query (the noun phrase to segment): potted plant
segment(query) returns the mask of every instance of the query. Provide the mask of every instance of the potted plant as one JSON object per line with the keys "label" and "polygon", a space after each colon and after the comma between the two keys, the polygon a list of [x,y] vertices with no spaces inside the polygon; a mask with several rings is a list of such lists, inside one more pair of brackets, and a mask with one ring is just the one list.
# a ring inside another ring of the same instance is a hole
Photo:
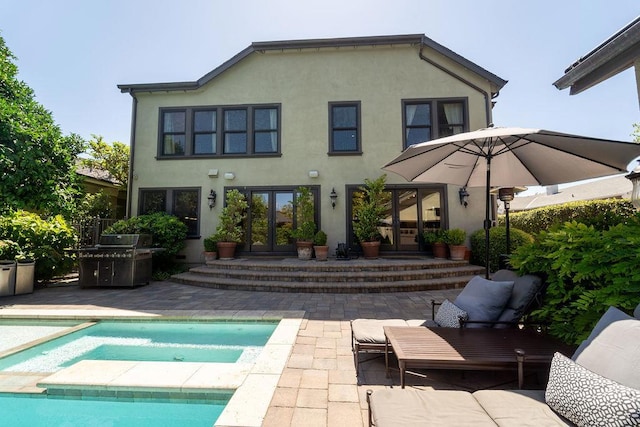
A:
{"label": "potted plant", "polygon": [[244,231],[242,223],[246,219],[248,204],[244,195],[236,189],[226,191],[226,204],[219,217],[219,222],[213,237],[217,243],[217,249],[221,259],[233,259],[237,244],[242,241]]}
{"label": "potted plant", "polygon": [[358,188],[360,192],[355,193],[353,211],[354,218],[353,225],[353,231],[362,248],[364,257],[369,259],[378,257],[380,244],[380,235],[379,228],[380,222],[384,219],[390,197],[389,193],[385,191],[386,174],[384,174],[374,180],[364,179],[365,185]]}
{"label": "potted plant", "polygon": [[451,260],[464,260],[467,247],[464,245],[466,237],[466,233],[463,229],[457,228],[446,230],[445,235],[445,240],[449,247],[450,255]]}
{"label": "potted plant", "polygon": [[314,249],[315,255],[317,261],[327,261],[329,248],[326,244],[327,242],[327,235],[324,231],[320,230],[316,234],[313,241],[314,245]]}
{"label": "potted plant", "polygon": [[296,191],[296,198],[294,204],[296,208],[296,228],[291,232],[292,237],[296,239],[296,246],[299,259],[307,260],[311,259],[313,242],[316,232],[316,225],[314,219],[315,213],[313,195],[310,188],[306,187],[299,187]]}
{"label": "potted plant", "polygon": [[214,261],[217,257],[217,241],[215,235],[211,235],[203,240],[204,250],[203,255],[204,253],[205,262]]}
{"label": "potted plant", "polygon": [[423,233],[423,238],[426,245],[431,245],[434,258],[447,259],[447,245],[445,242],[445,235],[444,230],[440,229],[436,229],[434,230],[428,230]]}

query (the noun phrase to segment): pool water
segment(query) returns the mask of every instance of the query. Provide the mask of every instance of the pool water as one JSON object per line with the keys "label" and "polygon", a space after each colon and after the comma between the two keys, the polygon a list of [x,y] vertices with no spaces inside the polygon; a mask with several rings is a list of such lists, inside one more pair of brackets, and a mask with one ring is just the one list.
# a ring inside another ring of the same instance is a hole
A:
{"label": "pool water", "polygon": [[216,399],[201,401],[157,400],[146,399],[130,401],[102,399],[67,399],[53,398],[40,395],[10,395],[0,394],[0,424],[4,427],[48,427],[52,426],[81,427],[107,426],[118,427],[172,427],[176,426],[187,427],[211,427],[221,414],[230,397],[219,395]]}
{"label": "pool water", "polygon": [[14,372],[55,372],[82,360],[109,360],[229,363],[252,363],[258,355],[277,326],[277,322],[201,322],[165,321],[156,320],[152,321],[102,321],[94,325],[0,359],[0,370]]}

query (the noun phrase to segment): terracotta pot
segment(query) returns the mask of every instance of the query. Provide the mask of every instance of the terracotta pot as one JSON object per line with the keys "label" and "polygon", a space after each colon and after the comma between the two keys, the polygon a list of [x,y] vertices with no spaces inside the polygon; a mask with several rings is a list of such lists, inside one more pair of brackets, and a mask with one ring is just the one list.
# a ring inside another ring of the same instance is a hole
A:
{"label": "terracotta pot", "polygon": [[310,260],[312,256],[313,248],[313,243],[310,241],[297,241],[296,244],[298,259],[303,260]]}
{"label": "terracotta pot", "polygon": [[363,251],[363,255],[365,259],[375,259],[379,257],[380,241],[372,241],[370,242],[361,242],[361,246]]}
{"label": "terracotta pot", "polygon": [[237,244],[236,242],[217,242],[218,253],[221,260],[226,260],[234,258],[235,251]]}
{"label": "terracotta pot", "polygon": [[328,246],[314,246],[315,257],[317,261],[327,261],[329,248]]}
{"label": "terracotta pot", "polygon": [[447,259],[447,246],[445,243],[439,242],[437,243],[433,243],[432,246],[432,250],[434,258],[445,259]]}
{"label": "terracotta pot", "polygon": [[450,257],[451,260],[464,260],[467,248],[463,245],[449,245]]}
{"label": "terracotta pot", "polygon": [[213,252],[205,251],[202,253],[204,254],[205,262],[208,262],[213,261],[217,259],[217,252]]}

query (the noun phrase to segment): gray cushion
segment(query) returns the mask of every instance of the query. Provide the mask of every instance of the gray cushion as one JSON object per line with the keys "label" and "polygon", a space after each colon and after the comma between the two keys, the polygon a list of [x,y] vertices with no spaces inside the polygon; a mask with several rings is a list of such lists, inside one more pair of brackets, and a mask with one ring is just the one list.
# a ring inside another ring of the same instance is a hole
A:
{"label": "gray cushion", "polygon": [[581,366],[557,352],[552,361],[547,388],[545,394],[545,399],[548,405],[560,414],[578,425],[591,426],[627,426],[640,424],[640,391],[620,384],[612,380],[599,375]]}
{"label": "gray cushion", "polygon": [[633,318],[615,307],[609,307],[608,309],[599,320],[594,327],[587,339],[583,341],[573,354],[572,359],[575,360],[578,356],[593,340],[596,337],[608,326],[612,323],[617,321],[624,320],[629,320]]}
{"label": "gray cushion", "polygon": [[640,319],[640,304],[638,304],[635,309],[633,313],[634,317],[638,319]]}
{"label": "gray cushion", "polygon": [[505,308],[499,317],[497,321],[506,322],[517,322],[523,316],[525,311],[532,301],[542,286],[542,279],[534,275],[526,275],[520,276],[512,270],[499,270],[492,275],[492,280],[497,281],[513,281],[514,283],[511,296],[505,306]]}
{"label": "gray cushion", "polygon": [[602,330],[582,351],[575,359],[577,363],[589,370],[623,385],[640,390],[640,320],[631,318],[627,320],[619,320],[611,323]]}
{"label": "gray cushion", "polygon": [[370,403],[373,425],[377,427],[391,426],[395,427],[410,426],[416,427],[421,426],[488,426],[495,427],[496,425],[470,393],[463,391],[438,390],[388,389],[374,391],[370,397]]}
{"label": "gray cushion", "polygon": [[[475,276],[468,283],[454,301],[455,305],[468,313],[469,321],[496,321],[502,312],[511,295],[514,283],[513,281],[493,281],[485,279],[479,276]],[[469,327],[486,326],[484,325],[476,325],[470,324]]]}
{"label": "gray cushion", "polygon": [[409,319],[406,321],[408,326],[412,326],[417,327],[415,326],[432,327],[436,327],[440,326],[433,320],[429,319]]}
{"label": "gray cushion", "polygon": [[460,328],[460,319],[467,320],[468,316],[467,312],[456,306],[447,299],[445,299],[438,309],[435,318],[435,322],[438,326],[443,327]]}
{"label": "gray cushion", "polygon": [[386,340],[383,329],[384,326],[407,326],[407,321],[400,319],[354,319],[351,324],[353,336],[356,341],[360,343],[367,343],[384,344]]}
{"label": "gray cushion", "polygon": [[545,394],[544,390],[481,390],[473,393],[474,397],[483,408],[494,420],[500,427],[554,427],[571,425],[568,421],[554,412],[545,402]]}

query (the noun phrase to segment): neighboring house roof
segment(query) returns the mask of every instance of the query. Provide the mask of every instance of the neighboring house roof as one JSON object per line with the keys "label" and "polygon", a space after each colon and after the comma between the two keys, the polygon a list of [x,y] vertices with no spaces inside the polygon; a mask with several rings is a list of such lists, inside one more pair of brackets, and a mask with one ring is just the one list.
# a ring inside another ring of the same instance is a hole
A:
{"label": "neighboring house roof", "polygon": [[262,42],[255,42],[245,49],[196,81],[186,82],[136,84],[121,84],[117,87],[124,93],[184,90],[196,90],[212,80],[253,53],[262,53],[266,51],[274,51],[328,48],[389,45],[400,44],[414,44],[428,47],[484,78],[496,86],[498,91],[508,82],[422,34],[409,35],[379,36],[344,38],[297,40]]}
{"label": "neighboring house roof", "polygon": [[577,94],[627,69],[633,66],[635,61],[640,58],[640,17],[638,17],[590,52],[579,59],[566,69],[564,75],[553,84],[560,90],[570,87],[570,95]]}
{"label": "neighboring house roof", "polygon": [[539,194],[528,196],[516,196],[510,204],[510,211],[519,211],[576,201],[596,200],[614,198],[629,198],[633,184],[623,175],[617,175],[615,176],[577,185],[560,189],[552,194]]}
{"label": "neighboring house roof", "polygon": [[106,184],[109,184],[115,186],[120,186],[121,184],[117,179],[112,176],[109,172],[101,169],[92,168],[80,165],[76,165],[76,173],[83,176],[97,181],[101,181]]}

